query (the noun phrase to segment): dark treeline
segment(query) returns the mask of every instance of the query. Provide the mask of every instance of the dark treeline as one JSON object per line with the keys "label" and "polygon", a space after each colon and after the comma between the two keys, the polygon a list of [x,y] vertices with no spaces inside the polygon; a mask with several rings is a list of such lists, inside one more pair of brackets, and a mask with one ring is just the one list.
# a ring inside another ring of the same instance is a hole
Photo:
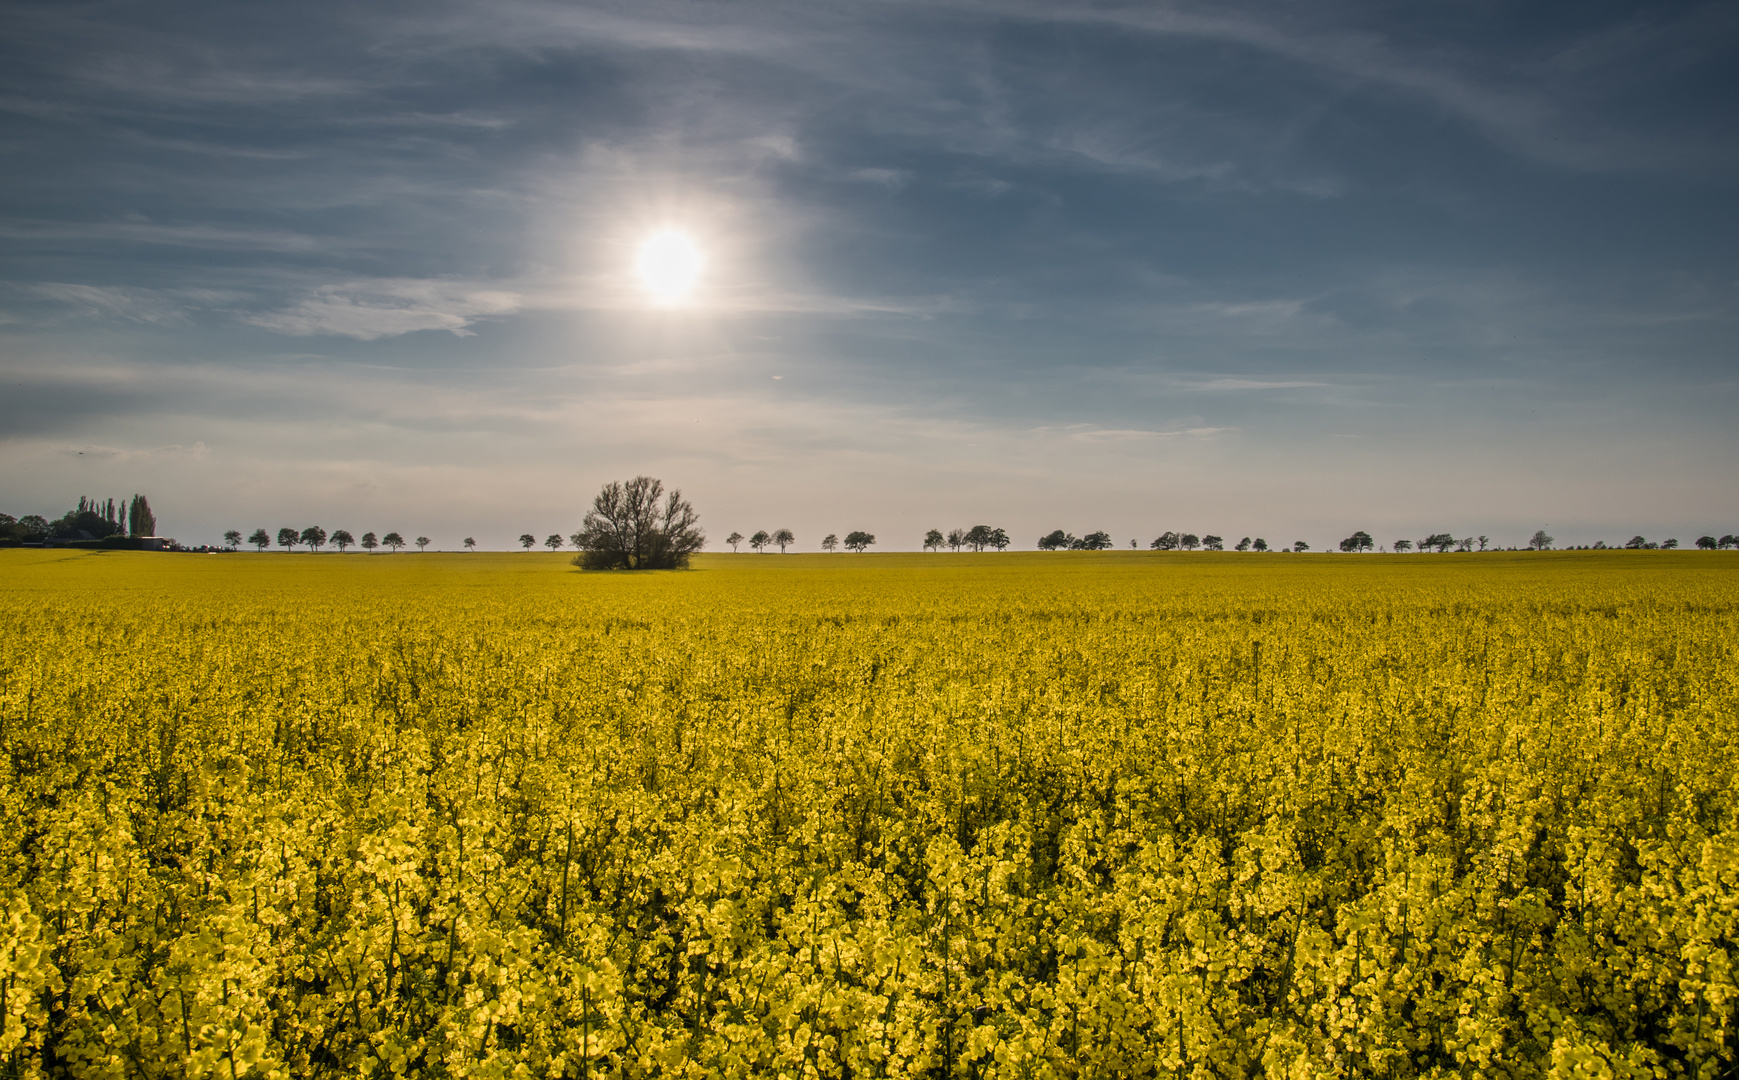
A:
{"label": "dark treeline", "polygon": [[0,541],[16,544],[44,544],[58,542],[94,542],[119,537],[137,538],[156,537],[156,520],[145,495],[135,494],[129,499],[103,499],[81,496],[75,508],[52,520],[36,513],[19,517],[0,512]]}

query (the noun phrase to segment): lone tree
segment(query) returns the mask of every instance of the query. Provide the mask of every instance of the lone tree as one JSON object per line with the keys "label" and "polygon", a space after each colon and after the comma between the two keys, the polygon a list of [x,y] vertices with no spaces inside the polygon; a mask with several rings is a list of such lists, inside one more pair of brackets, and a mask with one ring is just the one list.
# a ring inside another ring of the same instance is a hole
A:
{"label": "lone tree", "polygon": [[264,528],[256,528],[246,541],[255,546],[257,550],[261,552],[272,543],[272,539]]}
{"label": "lone tree", "polygon": [[1398,553],[1403,553],[1412,550],[1414,545],[1411,540],[1402,539],[1394,542],[1394,551]]}
{"label": "lone tree", "polygon": [[469,537],[469,536],[464,539],[463,544],[467,551],[474,551],[477,545],[477,542],[474,537]]}
{"label": "lone tree", "polygon": [[1310,546],[1307,542],[1300,540],[1294,543],[1293,550],[1296,553],[1301,553],[1309,550]]}
{"label": "lone tree", "polygon": [[588,569],[667,569],[687,567],[692,554],[704,548],[705,538],[694,509],[675,488],[666,497],[661,480],[640,475],[627,482],[611,482],[602,488],[585,518],[581,530],[574,535],[574,543],[583,550],[574,563]]}
{"label": "lone tree", "polygon": [[553,552],[559,550],[566,541],[560,534],[550,534],[542,543]]}
{"label": "lone tree", "polygon": [[1251,538],[1247,536],[1238,541],[1234,549],[1239,552],[1247,552],[1251,546]]}
{"label": "lone tree", "polygon": [[851,531],[845,537],[844,544],[848,550],[861,553],[876,542],[875,535],[861,531]]}
{"label": "lone tree", "polygon": [[1150,545],[1150,549],[1162,551],[1176,550],[1180,544],[1180,538],[1178,533],[1174,531],[1167,531],[1154,539]]}
{"label": "lone tree", "polygon": [[275,542],[289,553],[300,540],[300,533],[292,527],[283,527],[278,530]]}
{"label": "lone tree", "polygon": [[731,546],[733,553],[738,553],[738,548],[741,542],[745,539],[740,532],[734,531],[724,539]]}
{"label": "lone tree", "polygon": [[1542,529],[1537,531],[1530,539],[1528,546],[1533,550],[1542,551],[1551,547],[1555,540]]}
{"label": "lone tree", "polygon": [[1224,541],[1222,537],[1210,534],[1202,537],[1202,542],[1205,549],[1211,551],[1224,551]]}
{"label": "lone tree", "polygon": [[380,542],[375,533],[370,530],[363,535],[359,545],[366,551],[372,554],[374,550],[380,546]]}
{"label": "lone tree", "polygon": [[821,544],[822,548],[829,553],[836,551],[840,544],[839,538],[834,534],[829,533],[824,539]]}
{"label": "lone tree", "polygon": [[238,548],[243,539],[241,532],[235,529],[229,529],[223,535],[223,539],[226,547],[232,550]]}
{"label": "lone tree", "polygon": [[302,543],[309,546],[311,550],[316,551],[327,541],[327,531],[316,525],[312,525],[302,530],[300,537]]}
{"label": "lone tree", "polygon": [[345,529],[338,529],[331,536],[331,541],[338,549],[341,555],[345,549],[355,543],[355,537]]}
{"label": "lone tree", "polygon": [[523,549],[529,551],[536,543],[536,537],[532,534],[528,533],[524,533],[517,539]]}
{"label": "lone tree", "polygon": [[764,553],[764,549],[771,543],[771,535],[765,530],[757,530],[749,539],[749,543],[752,549],[759,553]]}
{"label": "lone tree", "polygon": [[390,548],[395,553],[407,543],[401,535],[395,531],[387,533],[381,540],[381,543]]}
{"label": "lone tree", "polygon": [[428,536],[418,536],[415,541],[416,545],[420,552],[425,550],[431,540]]}
{"label": "lone tree", "polygon": [[1340,542],[1339,547],[1342,552],[1351,553],[1370,551],[1374,544],[1373,538],[1367,532],[1360,530]]}
{"label": "lone tree", "polygon": [[1257,552],[1265,552],[1269,551],[1269,546],[1264,538],[1257,538],[1253,543],[1253,549]]}
{"label": "lone tree", "polygon": [[931,551],[938,551],[947,542],[941,530],[935,529],[929,529],[925,535],[923,546],[924,550]]}
{"label": "lone tree", "polygon": [[1114,544],[1106,531],[1096,531],[1087,534],[1078,541],[1079,550],[1097,551],[1110,549]]}
{"label": "lone tree", "polygon": [[770,541],[779,546],[781,554],[785,554],[786,547],[795,543],[795,537],[792,531],[786,528],[781,528],[773,532]]}

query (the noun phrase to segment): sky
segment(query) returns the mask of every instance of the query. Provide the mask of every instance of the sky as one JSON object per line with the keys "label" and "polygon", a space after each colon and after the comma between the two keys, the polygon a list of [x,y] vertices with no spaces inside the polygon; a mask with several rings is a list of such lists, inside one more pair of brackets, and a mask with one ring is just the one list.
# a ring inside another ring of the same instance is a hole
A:
{"label": "sky", "polygon": [[[828,533],[873,532],[879,550],[916,550],[929,527],[1002,526],[1025,548],[1053,529],[1110,532],[1120,547],[1172,530],[1327,546],[1361,528],[1384,542],[1445,531],[1519,546],[1541,527],[1565,544],[1739,532],[1739,4],[1268,2],[683,2],[153,3],[56,1],[0,7],[0,512],[59,516],[81,496],[148,494],[163,533],[189,544],[280,525],[429,535],[438,549],[574,531],[600,484],[646,473],[684,491],[711,537],[789,527],[809,551]],[[656,235],[680,236],[699,261],[691,289],[675,297],[649,289],[637,260]]]}

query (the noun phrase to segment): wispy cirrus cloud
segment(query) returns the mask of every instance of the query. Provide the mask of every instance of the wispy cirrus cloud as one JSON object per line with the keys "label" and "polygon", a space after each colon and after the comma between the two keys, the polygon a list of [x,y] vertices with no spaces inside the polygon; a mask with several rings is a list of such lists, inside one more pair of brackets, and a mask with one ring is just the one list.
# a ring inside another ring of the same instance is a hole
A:
{"label": "wispy cirrus cloud", "polygon": [[467,283],[406,280],[387,280],[324,286],[285,309],[243,316],[243,322],[290,336],[338,336],[366,342],[426,330],[440,330],[460,336],[472,334],[470,327],[481,319],[509,315],[524,307],[524,297],[514,292]]}

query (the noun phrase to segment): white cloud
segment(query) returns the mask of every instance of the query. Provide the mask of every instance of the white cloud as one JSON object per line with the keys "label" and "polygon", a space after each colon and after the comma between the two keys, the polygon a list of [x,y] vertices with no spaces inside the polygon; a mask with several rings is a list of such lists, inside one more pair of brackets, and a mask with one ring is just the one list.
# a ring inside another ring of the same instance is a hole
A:
{"label": "white cloud", "polygon": [[443,330],[463,337],[469,334],[468,328],[479,319],[510,314],[522,308],[525,299],[517,293],[456,282],[397,280],[324,286],[288,309],[243,317],[244,322],[293,336],[343,336],[367,341],[425,330]]}

